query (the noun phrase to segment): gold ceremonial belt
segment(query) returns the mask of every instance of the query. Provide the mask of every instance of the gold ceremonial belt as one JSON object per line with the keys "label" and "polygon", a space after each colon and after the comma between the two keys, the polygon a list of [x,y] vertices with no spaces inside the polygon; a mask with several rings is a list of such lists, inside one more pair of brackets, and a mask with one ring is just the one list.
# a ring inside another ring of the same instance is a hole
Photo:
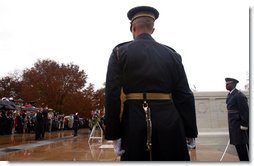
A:
{"label": "gold ceremonial belt", "polygon": [[171,100],[172,98],[172,97],[171,93],[166,94],[168,93],[129,93],[127,94],[126,95],[126,100]]}

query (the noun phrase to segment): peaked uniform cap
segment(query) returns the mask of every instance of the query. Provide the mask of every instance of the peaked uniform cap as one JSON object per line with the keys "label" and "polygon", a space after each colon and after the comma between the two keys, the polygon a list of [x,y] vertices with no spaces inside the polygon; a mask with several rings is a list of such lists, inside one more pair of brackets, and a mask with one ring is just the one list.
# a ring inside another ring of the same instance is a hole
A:
{"label": "peaked uniform cap", "polygon": [[225,81],[228,82],[232,82],[237,84],[238,82],[239,84],[239,81],[233,78],[225,78]]}
{"label": "peaked uniform cap", "polygon": [[129,10],[127,14],[127,17],[130,18],[128,19],[132,21],[139,17],[150,17],[154,19],[155,20],[159,17],[159,13],[155,8],[148,6],[137,6],[139,7],[135,7]]}

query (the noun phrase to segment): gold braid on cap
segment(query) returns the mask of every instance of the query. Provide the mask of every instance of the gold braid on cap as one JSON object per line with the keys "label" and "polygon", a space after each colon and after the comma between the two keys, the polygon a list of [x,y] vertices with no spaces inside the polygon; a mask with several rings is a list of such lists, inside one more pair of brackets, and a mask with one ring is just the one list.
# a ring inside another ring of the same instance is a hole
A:
{"label": "gold braid on cap", "polygon": [[155,16],[151,14],[147,13],[140,13],[136,14],[132,19],[131,22],[132,22],[139,17],[149,17],[153,19],[154,20],[155,20]]}

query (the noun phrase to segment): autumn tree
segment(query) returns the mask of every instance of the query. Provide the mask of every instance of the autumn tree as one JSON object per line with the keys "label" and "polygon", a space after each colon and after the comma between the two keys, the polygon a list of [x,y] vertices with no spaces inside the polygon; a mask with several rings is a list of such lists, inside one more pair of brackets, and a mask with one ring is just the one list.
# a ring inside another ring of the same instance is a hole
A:
{"label": "autumn tree", "polygon": [[94,86],[93,84],[89,84],[85,89],[80,92],[66,96],[66,102],[64,102],[64,108],[65,112],[63,113],[70,114],[76,112],[78,112],[81,117],[91,117],[91,112],[96,110],[100,110],[103,115],[104,105],[104,100],[105,96],[104,93],[104,89],[105,88],[94,91]]}
{"label": "autumn tree", "polygon": [[19,81],[19,77],[16,77],[16,75],[11,75],[13,76],[7,76],[0,79],[0,97],[10,97],[17,98],[19,97],[18,92],[20,92],[21,86],[21,82]]}
{"label": "autumn tree", "polygon": [[96,90],[95,94],[94,92],[95,109],[100,110],[100,111],[102,115],[104,114],[104,110],[105,96],[105,88],[101,88],[101,89]]}
{"label": "autumn tree", "polygon": [[31,101],[35,100],[40,105],[46,104],[51,107],[60,112],[65,112],[64,105],[67,96],[72,96],[76,94],[80,94],[80,93],[85,86],[86,81],[87,77],[86,73],[82,70],[79,70],[79,66],[72,64],[66,64],[68,65],[62,64],[60,65],[54,61],[50,60],[40,60],[33,65],[35,66],[30,69],[25,70],[23,74],[22,89],[21,93],[25,101]]}
{"label": "autumn tree", "polygon": [[91,117],[91,111],[93,111],[97,108],[95,108],[94,91],[94,86],[93,84],[89,84],[89,86],[85,89],[83,90],[83,94],[85,97],[83,100],[83,108],[84,112],[88,113],[86,115],[86,117]]}
{"label": "autumn tree", "polygon": [[80,70],[78,66],[73,64],[58,64],[56,61],[48,60],[38,60],[32,68],[24,70],[22,74],[14,73],[11,75],[0,79],[0,95],[8,97],[20,98],[24,100],[22,101],[36,103],[36,106],[47,106],[54,109],[55,111],[66,114],[66,115],[71,114],[78,112],[81,117],[91,117],[91,112],[95,110],[100,110],[103,115],[104,107],[104,88],[94,91],[94,85],[90,83],[90,84],[86,86],[86,81],[87,77],[86,73],[82,70]]}
{"label": "autumn tree", "polygon": [[90,113],[88,109],[86,109],[87,106],[85,102],[84,102],[86,97],[84,95],[82,92],[76,92],[78,93],[68,95],[65,100],[63,108],[64,108],[64,114],[68,115],[69,114],[73,114],[77,112],[78,112],[80,117],[89,117],[89,115]]}

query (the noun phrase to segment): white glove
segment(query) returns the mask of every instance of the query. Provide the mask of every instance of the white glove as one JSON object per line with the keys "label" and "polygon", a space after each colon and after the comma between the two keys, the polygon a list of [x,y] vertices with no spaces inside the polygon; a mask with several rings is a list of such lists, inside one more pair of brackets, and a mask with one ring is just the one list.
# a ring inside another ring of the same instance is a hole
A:
{"label": "white glove", "polygon": [[243,130],[248,130],[248,127],[244,126],[240,126],[240,129]]}
{"label": "white glove", "polygon": [[121,148],[121,138],[117,140],[115,140],[113,141],[114,151],[118,156],[120,156],[126,151],[122,149]]}
{"label": "white glove", "polygon": [[188,149],[195,149],[196,147],[196,143],[195,138],[186,138],[186,141]]}

